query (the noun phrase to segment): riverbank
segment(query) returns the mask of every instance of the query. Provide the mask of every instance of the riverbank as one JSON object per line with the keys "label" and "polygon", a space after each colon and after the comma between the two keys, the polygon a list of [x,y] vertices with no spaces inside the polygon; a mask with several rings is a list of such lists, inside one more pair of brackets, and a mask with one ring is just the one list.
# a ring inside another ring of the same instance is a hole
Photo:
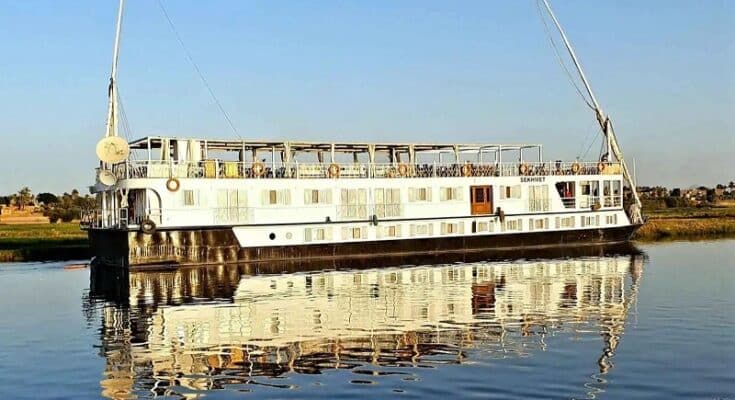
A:
{"label": "riverbank", "polygon": [[46,224],[0,225],[0,262],[43,261],[75,259],[89,258],[89,248],[86,233],[79,228],[79,223],[70,223]]}
{"label": "riverbank", "polygon": [[689,239],[712,238],[735,236],[735,207],[703,207],[699,208],[663,208],[643,211],[647,218],[646,224],[635,233],[633,240],[650,241],[673,239]]}

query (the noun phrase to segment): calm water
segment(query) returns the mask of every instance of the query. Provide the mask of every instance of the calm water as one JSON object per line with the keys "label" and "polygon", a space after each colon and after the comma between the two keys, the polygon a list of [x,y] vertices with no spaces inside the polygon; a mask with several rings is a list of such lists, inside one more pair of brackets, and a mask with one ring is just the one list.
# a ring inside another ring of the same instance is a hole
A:
{"label": "calm water", "polygon": [[589,398],[612,399],[655,398],[735,399],[735,240],[660,244],[595,256],[513,261],[482,261],[423,266],[320,270],[298,273],[271,273],[277,266],[207,267],[165,272],[134,272],[120,277],[88,269],[68,270],[60,263],[0,265],[0,398],[232,398],[246,396],[288,398],[456,398]]}

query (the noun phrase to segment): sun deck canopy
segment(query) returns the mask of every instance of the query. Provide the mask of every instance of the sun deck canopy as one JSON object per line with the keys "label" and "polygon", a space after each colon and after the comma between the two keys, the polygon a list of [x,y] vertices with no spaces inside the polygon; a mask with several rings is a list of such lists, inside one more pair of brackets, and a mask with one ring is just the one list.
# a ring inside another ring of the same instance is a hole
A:
{"label": "sun deck canopy", "polygon": [[[279,154],[284,161],[295,158],[298,153],[317,153],[320,159],[326,152],[333,160],[336,154],[366,154],[373,163],[376,155],[385,155],[392,160],[400,160],[402,154],[407,155],[409,160],[413,160],[417,154],[454,154],[457,159],[463,154],[475,154],[479,156],[486,154],[492,154],[496,160],[500,160],[501,154],[508,151],[516,151],[520,160],[527,151],[538,161],[542,161],[542,146],[538,144],[478,144],[456,143],[405,143],[373,142],[323,142],[268,140],[226,140],[173,137],[149,136],[130,142],[130,149],[139,150],[168,149],[173,152],[187,153],[189,158],[206,159],[211,152],[238,152],[242,161],[245,153],[251,153],[253,159],[262,154]],[[166,152],[161,152],[163,158],[167,158]]]}

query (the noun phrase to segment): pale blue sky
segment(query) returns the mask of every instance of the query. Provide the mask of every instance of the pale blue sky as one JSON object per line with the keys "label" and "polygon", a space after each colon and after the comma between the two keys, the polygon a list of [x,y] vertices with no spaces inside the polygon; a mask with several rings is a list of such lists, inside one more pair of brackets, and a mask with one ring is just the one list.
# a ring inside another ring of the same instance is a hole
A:
{"label": "pale blue sky", "polygon": [[[573,158],[583,151],[583,141],[597,131],[595,120],[567,80],[550,48],[534,0],[494,1],[225,1],[166,0],[165,4],[181,35],[243,137],[316,140],[517,142],[544,143],[547,159]],[[735,1],[620,0],[616,1],[556,1],[552,5],[572,40],[602,104],[611,115],[628,161],[636,158],[639,183],[678,186],[718,183],[735,179]],[[5,0],[0,10],[0,195],[28,184],[35,192],[85,189],[94,180],[95,144],[104,133],[107,88],[117,3],[113,0],[59,1],[53,0]],[[128,0],[123,32],[119,85],[134,137],[165,133],[204,137],[235,137],[186,59],[154,0]]]}

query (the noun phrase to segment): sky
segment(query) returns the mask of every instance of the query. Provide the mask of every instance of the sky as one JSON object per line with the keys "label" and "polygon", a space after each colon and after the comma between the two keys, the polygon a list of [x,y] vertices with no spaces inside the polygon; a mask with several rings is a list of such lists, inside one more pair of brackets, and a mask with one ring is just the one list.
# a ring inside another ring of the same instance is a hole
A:
{"label": "sky", "polygon": [[[162,0],[181,37],[238,131],[232,131],[182,50],[155,0],[127,0],[117,83],[133,138],[163,134],[211,138],[269,138],[273,139],[426,142],[541,143],[547,159],[597,158],[599,138],[596,120],[566,77],[550,45],[535,0],[499,1],[320,1]],[[557,0],[551,4],[570,38],[604,110],[611,116],[626,160],[635,167],[638,184],[677,187],[735,181],[735,0],[624,0],[609,1]],[[113,0],[6,0],[0,8],[0,194],[8,194],[28,185],[35,192],[83,191],[94,182],[95,145],[105,132],[107,94],[117,3]]]}

